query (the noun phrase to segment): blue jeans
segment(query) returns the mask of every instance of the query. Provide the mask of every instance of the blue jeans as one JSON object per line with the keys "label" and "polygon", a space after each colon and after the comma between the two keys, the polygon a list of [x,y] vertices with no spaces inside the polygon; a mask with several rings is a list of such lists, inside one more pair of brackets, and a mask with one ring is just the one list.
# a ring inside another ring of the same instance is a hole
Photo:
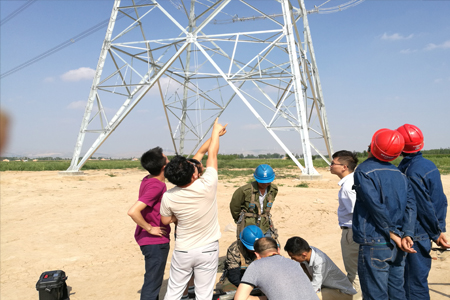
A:
{"label": "blue jeans", "polygon": [[405,252],[390,244],[385,245],[360,245],[358,261],[358,273],[360,280],[361,289],[365,300],[405,300],[404,281]]}
{"label": "blue jeans", "polygon": [[409,300],[429,300],[430,298],[428,284],[428,277],[432,262],[431,257],[429,253],[431,249],[431,242],[428,238],[427,240],[414,241],[413,248],[418,252],[414,254],[408,254],[406,258],[405,271],[405,286],[406,298]]}
{"label": "blue jeans", "polygon": [[165,267],[170,247],[169,243],[165,244],[149,245],[145,245],[140,247],[143,255],[145,256],[145,268],[144,283],[141,290],[141,300],[159,300],[159,294],[163,279]]}

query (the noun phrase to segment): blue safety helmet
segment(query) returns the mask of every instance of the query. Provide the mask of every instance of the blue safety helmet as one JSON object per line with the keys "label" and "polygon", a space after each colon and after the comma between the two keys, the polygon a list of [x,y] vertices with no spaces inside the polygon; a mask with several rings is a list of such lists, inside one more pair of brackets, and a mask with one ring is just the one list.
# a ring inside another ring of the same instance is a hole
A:
{"label": "blue safety helmet", "polygon": [[264,237],[264,235],[262,231],[258,226],[254,225],[250,225],[246,227],[245,227],[243,231],[240,234],[240,239],[241,241],[248,250],[254,251],[254,246],[255,241],[263,237]]}
{"label": "blue safety helmet", "polygon": [[255,180],[260,183],[269,183],[273,181],[275,177],[275,173],[271,167],[269,165],[265,164],[261,164],[255,169],[254,176]]}

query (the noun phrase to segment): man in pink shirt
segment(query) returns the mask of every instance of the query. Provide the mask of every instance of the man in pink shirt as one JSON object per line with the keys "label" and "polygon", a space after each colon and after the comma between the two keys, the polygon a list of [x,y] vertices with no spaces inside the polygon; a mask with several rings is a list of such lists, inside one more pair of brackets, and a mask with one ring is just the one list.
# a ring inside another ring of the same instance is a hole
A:
{"label": "man in pink shirt", "polygon": [[159,299],[159,294],[164,274],[165,267],[170,246],[169,243],[170,226],[161,223],[160,207],[163,194],[166,192],[166,187],[164,173],[164,169],[168,161],[167,157],[162,153],[161,147],[156,147],[144,153],[141,158],[141,164],[150,174],[143,178],[140,186],[139,197],[135,204],[129,209],[128,214],[136,223],[135,238],[145,258],[145,269],[144,282],[141,292],[141,300],[155,300]]}

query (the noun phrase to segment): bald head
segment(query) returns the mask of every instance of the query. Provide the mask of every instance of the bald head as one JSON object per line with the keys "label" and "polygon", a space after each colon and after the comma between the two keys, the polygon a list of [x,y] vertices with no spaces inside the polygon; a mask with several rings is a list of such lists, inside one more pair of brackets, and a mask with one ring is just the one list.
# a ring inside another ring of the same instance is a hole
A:
{"label": "bald head", "polygon": [[278,253],[278,247],[277,242],[272,238],[268,237],[264,237],[255,241],[254,246],[255,252],[261,256],[261,257],[265,257],[270,255],[274,253]]}

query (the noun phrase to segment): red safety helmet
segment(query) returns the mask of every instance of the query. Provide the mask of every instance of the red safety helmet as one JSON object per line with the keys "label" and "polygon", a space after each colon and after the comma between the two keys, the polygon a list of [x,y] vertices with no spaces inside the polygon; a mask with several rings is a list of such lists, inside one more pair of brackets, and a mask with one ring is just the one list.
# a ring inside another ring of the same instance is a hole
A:
{"label": "red safety helmet", "polygon": [[404,153],[412,153],[420,151],[423,148],[424,144],[424,138],[422,133],[420,129],[417,127],[413,125],[409,124],[405,124],[401,126],[397,129],[397,130],[403,137],[405,141],[405,146],[403,150]]}
{"label": "red safety helmet", "polygon": [[402,153],[405,143],[402,135],[397,131],[384,128],[379,130],[373,135],[371,145],[371,152],[373,156],[382,161],[391,161],[395,159]]}

